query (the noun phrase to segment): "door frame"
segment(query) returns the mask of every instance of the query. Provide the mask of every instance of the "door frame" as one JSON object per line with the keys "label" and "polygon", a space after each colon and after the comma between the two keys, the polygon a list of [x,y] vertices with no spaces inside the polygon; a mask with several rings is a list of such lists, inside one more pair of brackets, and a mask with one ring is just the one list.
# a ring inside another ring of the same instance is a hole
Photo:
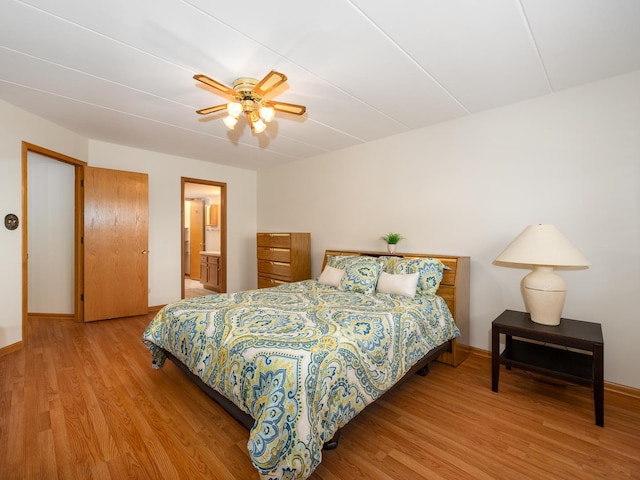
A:
{"label": "door frame", "polygon": [[220,202],[219,215],[220,237],[220,293],[227,293],[227,184],[222,182],[186,177],[181,177],[180,212],[180,262],[181,267],[180,272],[181,298],[185,298],[185,290],[184,286],[185,280],[185,258],[184,225],[185,224],[184,211],[185,183],[190,183],[220,187]]}
{"label": "door frame", "polygon": [[82,301],[84,274],[83,248],[82,243],[84,224],[83,194],[82,189],[84,177],[84,169],[87,163],[69,156],[23,141],[22,146],[22,333],[23,343],[27,344],[28,334],[28,196],[28,158],[29,152],[36,153],[54,160],[73,165],[75,174],[74,212],[74,308],[73,317],[75,321],[82,322],[84,317],[84,310]]}

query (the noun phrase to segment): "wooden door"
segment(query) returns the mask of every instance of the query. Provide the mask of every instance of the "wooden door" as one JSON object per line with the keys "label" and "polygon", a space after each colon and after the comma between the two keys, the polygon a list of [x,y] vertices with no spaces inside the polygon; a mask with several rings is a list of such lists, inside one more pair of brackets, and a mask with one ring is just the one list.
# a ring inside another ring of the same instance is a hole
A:
{"label": "wooden door", "polygon": [[85,321],[90,321],[139,315],[148,313],[148,174],[137,173],[99,168],[87,167],[85,171],[84,188],[84,303]]}
{"label": "wooden door", "polygon": [[190,221],[189,225],[190,245],[190,278],[193,280],[200,280],[200,252],[204,250],[204,201],[201,199],[194,199],[190,201]]}

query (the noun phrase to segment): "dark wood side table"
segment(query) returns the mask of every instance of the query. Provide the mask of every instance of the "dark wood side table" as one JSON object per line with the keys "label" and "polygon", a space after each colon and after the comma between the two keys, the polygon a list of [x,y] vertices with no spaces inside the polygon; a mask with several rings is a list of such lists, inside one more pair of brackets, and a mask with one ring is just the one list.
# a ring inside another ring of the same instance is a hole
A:
{"label": "dark wood side table", "polygon": [[[531,321],[529,313],[510,310],[506,310],[492,322],[492,391],[498,392],[500,364],[504,364],[507,368],[515,367],[575,383],[592,387],[594,394],[595,424],[604,427],[604,405],[603,354],[604,344],[601,325],[596,323],[562,318],[559,326],[542,325]],[[500,354],[500,334],[505,334],[505,350]],[[557,347],[567,347],[578,350],[579,352]],[[533,340],[544,344],[534,343],[526,340]]]}

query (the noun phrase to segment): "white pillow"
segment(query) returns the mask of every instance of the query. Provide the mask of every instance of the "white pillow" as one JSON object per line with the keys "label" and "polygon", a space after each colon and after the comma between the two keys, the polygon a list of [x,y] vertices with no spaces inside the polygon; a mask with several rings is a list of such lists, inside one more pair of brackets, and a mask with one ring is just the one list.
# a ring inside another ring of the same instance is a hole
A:
{"label": "white pillow", "polygon": [[341,280],[345,273],[345,270],[332,267],[327,265],[322,272],[318,280],[320,283],[330,285],[330,286],[339,287]]}
{"label": "white pillow", "polygon": [[419,273],[397,274],[390,274],[386,272],[381,272],[377,286],[376,291],[382,293],[395,294],[410,297],[414,297],[416,293],[417,285],[419,278]]}

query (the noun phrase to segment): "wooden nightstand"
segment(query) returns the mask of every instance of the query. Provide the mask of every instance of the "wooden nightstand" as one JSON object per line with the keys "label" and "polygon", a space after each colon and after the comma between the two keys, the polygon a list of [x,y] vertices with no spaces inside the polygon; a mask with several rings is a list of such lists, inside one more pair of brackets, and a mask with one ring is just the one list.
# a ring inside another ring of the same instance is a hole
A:
{"label": "wooden nightstand", "polygon": [[[604,427],[604,402],[603,353],[604,345],[601,325],[597,323],[566,319],[562,318],[559,326],[542,325],[531,321],[529,313],[506,310],[492,322],[492,391],[498,392],[500,363],[504,364],[507,368],[515,367],[575,383],[592,387],[594,395],[595,424]],[[505,334],[505,350],[500,354],[500,334]],[[581,351],[576,351],[557,347],[566,347]],[[545,344],[534,343],[526,340],[531,340]]]}

